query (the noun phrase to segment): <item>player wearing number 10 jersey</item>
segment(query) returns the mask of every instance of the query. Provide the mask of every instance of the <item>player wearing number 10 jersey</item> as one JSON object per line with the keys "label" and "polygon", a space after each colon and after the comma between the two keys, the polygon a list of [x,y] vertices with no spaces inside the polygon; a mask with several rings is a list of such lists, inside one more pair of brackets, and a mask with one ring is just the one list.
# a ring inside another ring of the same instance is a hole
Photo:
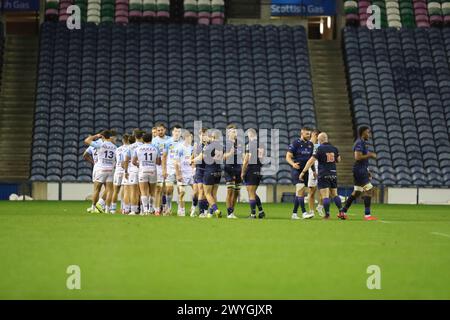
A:
{"label": "player wearing number 10 jersey", "polygon": [[300,175],[300,180],[306,174],[308,174],[308,170],[313,166],[316,160],[318,161],[318,188],[322,197],[325,211],[325,219],[328,219],[330,214],[330,197],[333,199],[341,215],[342,209],[342,205],[341,200],[337,193],[337,176],[336,163],[340,162],[341,160],[338,149],[329,143],[327,134],[323,132],[319,134],[318,139],[320,145],[305,166]]}

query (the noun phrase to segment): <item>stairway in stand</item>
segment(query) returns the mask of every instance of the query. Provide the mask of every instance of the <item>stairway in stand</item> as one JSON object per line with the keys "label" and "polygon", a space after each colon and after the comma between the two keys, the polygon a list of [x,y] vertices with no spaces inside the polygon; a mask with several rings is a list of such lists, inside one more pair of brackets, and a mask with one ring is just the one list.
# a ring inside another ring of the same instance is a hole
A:
{"label": "stairway in stand", "polygon": [[38,36],[11,35],[7,35],[5,41],[2,75],[2,85],[0,91],[0,181],[5,182],[20,182],[28,179],[30,170],[30,156],[32,139],[35,96],[37,62],[38,60]]}
{"label": "stairway in stand", "polygon": [[311,62],[312,76],[316,115],[318,126],[320,130],[328,133],[330,142],[336,146],[339,150],[342,158],[342,163],[338,164],[337,168],[338,172],[338,182],[340,186],[353,186],[353,180],[352,174],[353,156],[352,148],[354,141],[353,125],[351,111],[348,97],[344,63],[340,41],[334,40],[309,40],[309,50]]}

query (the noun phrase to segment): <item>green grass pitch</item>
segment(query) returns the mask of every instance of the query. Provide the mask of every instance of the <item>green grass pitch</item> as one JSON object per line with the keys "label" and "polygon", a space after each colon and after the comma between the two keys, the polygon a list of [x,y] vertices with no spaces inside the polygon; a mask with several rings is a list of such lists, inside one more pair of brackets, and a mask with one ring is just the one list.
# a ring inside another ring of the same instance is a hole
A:
{"label": "green grass pitch", "polygon": [[[448,206],[375,205],[373,211],[382,221],[362,221],[362,205],[355,205],[350,212],[350,221],[338,221],[334,207],[331,220],[290,221],[291,204],[265,204],[268,220],[247,220],[248,204],[239,204],[237,210],[239,220],[166,217],[149,217],[97,214],[86,214],[87,202],[36,202],[0,202],[0,299],[450,299],[450,211]],[[81,270],[81,290],[68,290],[66,285],[68,265],[78,265]],[[381,289],[369,290],[366,285],[369,265],[378,265],[381,271]]]}

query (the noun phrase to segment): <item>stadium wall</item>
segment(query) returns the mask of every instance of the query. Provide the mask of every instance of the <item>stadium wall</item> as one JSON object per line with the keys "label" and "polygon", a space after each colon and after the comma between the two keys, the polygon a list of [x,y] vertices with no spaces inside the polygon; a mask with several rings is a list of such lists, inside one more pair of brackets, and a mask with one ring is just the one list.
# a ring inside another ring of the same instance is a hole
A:
{"label": "stadium wall", "polygon": [[[34,200],[70,200],[74,201],[91,199],[92,193],[92,183],[66,183],[48,182],[50,183],[42,182],[34,182],[32,186],[32,196]],[[258,188],[258,194],[262,202],[273,202],[273,187],[263,185]],[[218,202],[225,202],[226,194],[226,185],[220,185],[218,193]],[[248,194],[243,189],[240,196],[240,202],[248,202]],[[187,187],[185,199],[190,202],[192,195],[192,189]],[[178,200],[177,192],[175,190],[174,195],[174,201]]]}
{"label": "stadium wall", "polygon": [[392,204],[445,204],[450,205],[450,189],[434,188],[387,188],[385,192],[385,203]]}

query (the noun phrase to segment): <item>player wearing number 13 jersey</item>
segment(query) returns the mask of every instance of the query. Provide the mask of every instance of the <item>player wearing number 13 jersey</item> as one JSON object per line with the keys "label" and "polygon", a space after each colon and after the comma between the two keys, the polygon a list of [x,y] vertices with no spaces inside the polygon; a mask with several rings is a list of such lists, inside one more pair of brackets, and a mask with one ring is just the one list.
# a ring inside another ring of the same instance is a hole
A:
{"label": "player wearing number 13 jersey", "polygon": [[[96,165],[97,167],[94,179],[94,193],[92,199],[93,205],[96,205],[99,198],[99,195],[102,185],[105,185],[107,195],[106,202],[106,212],[109,212],[111,204],[113,189],[113,173],[116,159],[115,157],[117,146],[112,142],[113,138],[113,134],[110,130],[106,130],[99,134],[90,136],[84,140],[85,144],[89,145],[97,150],[98,160]],[[102,213],[104,209],[100,206],[96,206]]]}
{"label": "player wearing number 13 jersey", "polygon": [[325,219],[328,219],[330,214],[330,199],[332,197],[341,214],[342,208],[341,200],[337,192],[337,176],[336,163],[340,162],[341,160],[338,149],[328,142],[328,138],[327,133],[323,132],[319,134],[318,139],[320,145],[307,163],[305,167],[300,174],[300,178],[302,178],[314,164],[317,159],[318,163],[318,188],[322,197],[325,211]]}

